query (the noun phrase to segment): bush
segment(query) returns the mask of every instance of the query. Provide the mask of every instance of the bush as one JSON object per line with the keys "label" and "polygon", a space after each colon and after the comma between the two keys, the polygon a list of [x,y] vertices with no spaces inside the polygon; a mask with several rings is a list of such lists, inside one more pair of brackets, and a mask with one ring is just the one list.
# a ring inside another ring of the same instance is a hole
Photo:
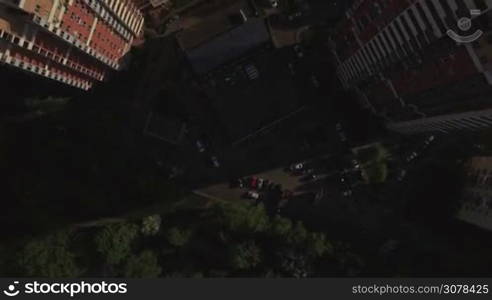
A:
{"label": "bush", "polygon": [[127,278],[154,278],[159,276],[162,272],[162,270],[158,263],[158,260],[156,255],[153,251],[145,250],[136,256],[131,256],[128,260],[125,267],[124,276]]}
{"label": "bush", "polygon": [[161,223],[161,217],[158,215],[152,215],[144,218],[143,217],[141,230],[142,234],[147,236],[156,235],[159,231]]}
{"label": "bush", "polygon": [[26,244],[21,251],[17,263],[22,276],[37,277],[48,277],[52,278],[56,277],[63,278],[68,277],[72,278],[80,275],[81,271],[77,266],[75,262],[75,256],[69,249],[69,234],[66,232],[61,232],[42,238],[33,239]]}
{"label": "bush", "polygon": [[119,223],[113,224],[107,226],[97,234],[95,238],[96,248],[105,258],[106,262],[113,265],[117,264],[130,255],[132,242],[138,234],[138,228],[136,225],[127,223]]}
{"label": "bush", "polygon": [[176,227],[173,227],[168,230],[167,229],[166,236],[167,240],[172,246],[177,247],[182,247],[186,245],[189,241],[192,235],[192,231],[187,229],[184,229]]}

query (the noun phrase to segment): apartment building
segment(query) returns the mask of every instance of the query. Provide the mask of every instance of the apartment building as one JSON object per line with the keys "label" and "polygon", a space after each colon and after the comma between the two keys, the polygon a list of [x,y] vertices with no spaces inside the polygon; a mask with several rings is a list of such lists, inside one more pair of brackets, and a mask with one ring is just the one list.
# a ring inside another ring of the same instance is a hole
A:
{"label": "apartment building", "polygon": [[123,58],[130,49],[134,39],[141,35],[144,19],[142,14],[132,1],[128,0],[0,0],[0,63],[28,72],[85,90],[89,89],[97,82],[104,81],[110,72],[120,70],[123,65]]}
{"label": "apartment building", "polygon": [[[356,0],[338,25],[330,39],[334,56],[337,62],[337,76],[345,88],[355,90],[363,102],[375,112],[386,119],[388,128],[402,133],[437,132],[445,133],[456,130],[478,130],[492,126],[492,107],[490,99],[492,92],[492,0]],[[461,36],[467,36],[482,31],[481,36],[472,42],[456,41],[448,35],[451,30]],[[465,30],[457,24],[464,20],[470,20],[471,27]]]}
{"label": "apartment building", "polygon": [[467,179],[465,188],[463,194],[461,207],[457,215],[457,217],[461,220],[492,231],[492,157],[484,156],[482,157],[472,157],[467,163]]}

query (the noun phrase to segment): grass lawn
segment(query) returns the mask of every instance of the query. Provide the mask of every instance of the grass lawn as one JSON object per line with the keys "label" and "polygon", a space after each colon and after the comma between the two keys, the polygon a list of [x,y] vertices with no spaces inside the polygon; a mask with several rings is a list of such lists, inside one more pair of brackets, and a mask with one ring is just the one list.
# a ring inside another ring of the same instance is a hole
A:
{"label": "grass lawn", "polygon": [[388,174],[388,170],[387,161],[389,156],[389,152],[384,146],[378,143],[368,145],[356,148],[353,149],[353,152],[356,156],[361,166],[362,170],[362,176],[366,183],[381,183],[385,182]]}

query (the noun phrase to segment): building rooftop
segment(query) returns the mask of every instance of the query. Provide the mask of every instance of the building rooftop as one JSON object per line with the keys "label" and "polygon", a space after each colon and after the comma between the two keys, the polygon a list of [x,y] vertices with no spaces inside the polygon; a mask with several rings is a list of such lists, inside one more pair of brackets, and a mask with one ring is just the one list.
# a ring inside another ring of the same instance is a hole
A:
{"label": "building rooftop", "polygon": [[248,0],[231,1],[219,0],[202,3],[189,11],[180,15],[179,23],[182,30],[176,35],[180,46],[183,50],[189,50],[196,47],[221,34],[237,26],[231,20],[231,16],[239,14],[241,10],[247,17],[255,17],[256,11]]}
{"label": "building rooftop", "polygon": [[[288,64],[289,60],[293,55],[292,50],[287,48],[279,49],[265,48],[246,58],[238,64],[221,69],[211,73],[209,80],[214,82],[213,86],[206,91],[212,100],[210,102],[216,114],[224,128],[231,143],[236,142],[277,120],[284,118],[299,110],[302,105],[302,98],[311,96],[304,88],[303,82],[290,74]],[[248,66],[254,66],[258,71],[258,79],[249,79],[245,71]],[[233,84],[225,82],[227,78],[232,78]]]}
{"label": "building rooftop", "polygon": [[251,50],[270,40],[270,36],[264,21],[264,19],[252,19],[240,26],[234,28],[220,35],[197,47],[187,51],[187,56],[191,63],[195,72],[199,74],[204,74],[225,63],[244,55]]}

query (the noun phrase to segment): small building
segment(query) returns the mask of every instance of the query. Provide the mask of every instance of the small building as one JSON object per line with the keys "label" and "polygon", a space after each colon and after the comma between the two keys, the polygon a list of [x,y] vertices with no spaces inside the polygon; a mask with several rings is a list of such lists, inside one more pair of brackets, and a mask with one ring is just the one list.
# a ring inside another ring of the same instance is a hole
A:
{"label": "small building", "polygon": [[263,19],[254,18],[239,26],[233,28],[195,47],[190,47],[190,41],[185,45],[183,39],[180,44],[183,46],[187,56],[195,72],[200,75],[203,75],[222,65],[232,61],[243,56],[252,50],[270,41],[270,36]]}
{"label": "small building", "polygon": [[[179,46],[185,53],[194,71],[199,75],[203,75],[215,69],[220,66],[242,57],[254,49],[262,45],[271,41],[269,32],[264,19],[259,17],[255,7],[248,1],[234,1],[219,8],[217,3],[213,3],[208,6],[197,8],[195,14],[190,13],[189,16],[183,18],[189,20],[182,23],[190,23],[193,25],[182,28],[184,29],[175,35]],[[191,22],[199,18],[200,22]]]}

